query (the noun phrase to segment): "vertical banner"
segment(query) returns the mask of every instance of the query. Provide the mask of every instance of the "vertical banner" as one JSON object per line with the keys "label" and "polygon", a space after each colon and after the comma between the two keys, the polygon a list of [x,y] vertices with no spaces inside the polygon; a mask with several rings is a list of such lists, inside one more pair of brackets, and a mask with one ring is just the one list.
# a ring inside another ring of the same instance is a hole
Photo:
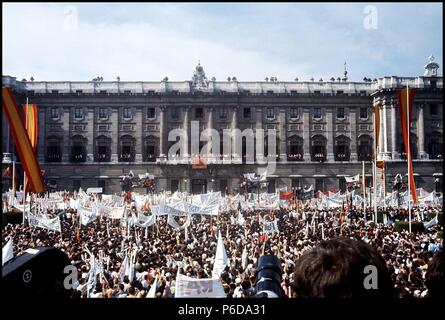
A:
{"label": "vertical banner", "polygon": [[11,90],[9,87],[2,87],[2,106],[8,120],[18,154],[27,176],[28,176],[32,191],[36,193],[47,191],[43,180],[40,167],[36,157],[31,143],[21,118]]}
{"label": "vertical banner", "polygon": [[[407,156],[407,161],[409,161],[409,165],[410,169],[408,174],[409,176],[413,201],[415,203],[417,203],[417,195],[416,188],[414,180],[412,160],[411,152],[411,148],[408,142],[408,136],[410,133],[407,123],[408,121],[411,126],[411,119],[413,102],[415,90],[412,88],[407,88],[405,89],[400,89],[397,91],[398,101],[398,106],[400,115],[402,132],[405,149],[405,152]],[[407,119],[408,113],[409,115],[409,119]],[[408,103],[408,99],[409,101],[409,106]]]}

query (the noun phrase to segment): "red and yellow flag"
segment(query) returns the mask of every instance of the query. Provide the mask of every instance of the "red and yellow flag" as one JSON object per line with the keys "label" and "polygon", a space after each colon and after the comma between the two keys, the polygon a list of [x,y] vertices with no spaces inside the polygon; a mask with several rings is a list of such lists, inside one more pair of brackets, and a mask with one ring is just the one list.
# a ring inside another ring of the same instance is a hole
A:
{"label": "red and yellow flag", "polygon": [[[414,180],[411,150],[410,146],[408,142],[409,129],[411,122],[412,109],[414,97],[415,90],[412,88],[408,88],[404,89],[399,89],[397,93],[398,97],[398,106],[400,115],[402,132],[406,155],[410,165],[409,176],[411,188],[412,195],[414,203],[417,203],[417,196],[415,184]],[[409,120],[407,117],[409,113]],[[409,121],[409,124],[406,122]]]}
{"label": "red and yellow flag", "polygon": [[[376,104],[373,106],[374,114],[374,124],[375,140],[375,146],[378,147],[380,130],[380,104]],[[377,150],[374,151],[377,153]]]}
{"label": "red and yellow flag", "polygon": [[32,145],[21,118],[10,87],[2,87],[2,106],[8,120],[14,140],[17,151],[25,172],[26,172],[32,191],[37,193],[46,191],[46,185],[45,185],[41,174],[41,170]]}
{"label": "red and yellow flag", "polygon": [[37,105],[35,104],[23,104],[22,106],[24,114],[24,118],[25,128],[27,130],[30,141],[34,151],[36,150],[38,138],[38,120]]}

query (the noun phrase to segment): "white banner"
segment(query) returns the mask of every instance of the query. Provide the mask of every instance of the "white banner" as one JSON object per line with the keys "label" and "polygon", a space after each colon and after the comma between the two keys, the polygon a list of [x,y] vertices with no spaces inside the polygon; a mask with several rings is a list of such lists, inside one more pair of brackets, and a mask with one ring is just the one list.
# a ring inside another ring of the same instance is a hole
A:
{"label": "white banner", "polygon": [[81,224],[85,226],[89,223],[93,221],[97,218],[96,212],[93,207],[92,211],[88,208],[81,207],[79,206],[77,210],[77,211],[81,218]]}
{"label": "white banner", "polygon": [[178,224],[172,215],[169,215],[167,221],[167,223],[175,229],[178,230],[182,230],[188,227],[191,223],[191,215],[188,215],[187,218],[186,222],[181,226]]}
{"label": "white banner", "polygon": [[30,213],[27,214],[28,221],[31,226],[43,228],[59,232],[61,232],[61,226],[60,219],[58,216],[52,219],[33,215]]}
{"label": "white banner", "polygon": [[176,279],[175,298],[225,298],[226,296],[224,289],[219,279],[207,279],[209,278],[199,279],[192,278],[181,274],[178,274]]}

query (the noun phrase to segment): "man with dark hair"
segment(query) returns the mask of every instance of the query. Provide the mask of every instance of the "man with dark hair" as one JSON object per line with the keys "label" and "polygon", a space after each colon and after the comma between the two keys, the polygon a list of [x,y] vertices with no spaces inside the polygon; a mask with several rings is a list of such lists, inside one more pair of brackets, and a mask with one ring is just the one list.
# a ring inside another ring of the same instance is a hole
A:
{"label": "man with dark hair", "polygon": [[437,298],[444,298],[444,289],[445,287],[443,263],[444,256],[443,251],[440,251],[435,254],[431,260],[428,266],[428,270],[426,274],[426,285],[428,289],[428,297]]}
{"label": "man with dark hair", "polygon": [[[360,240],[345,238],[337,238],[322,242],[311,251],[304,253],[300,259],[296,261],[293,287],[296,297],[311,298],[341,298],[364,297],[391,297],[393,294],[393,285],[391,280],[389,271],[383,258],[376,250],[364,242]],[[373,280],[377,283],[372,285]]]}

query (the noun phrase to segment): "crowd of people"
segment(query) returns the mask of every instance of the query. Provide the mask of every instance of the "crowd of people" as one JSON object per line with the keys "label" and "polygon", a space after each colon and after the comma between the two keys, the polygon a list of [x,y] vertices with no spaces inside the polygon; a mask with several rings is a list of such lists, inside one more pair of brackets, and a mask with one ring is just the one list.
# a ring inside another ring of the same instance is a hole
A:
{"label": "crowd of people", "polygon": [[[12,238],[14,246],[14,256],[19,255],[29,248],[53,246],[65,252],[71,262],[79,270],[79,279],[71,296],[78,298],[87,297],[87,283],[90,266],[87,251],[102,259],[103,275],[97,276],[96,285],[90,297],[105,298],[145,298],[157,279],[155,296],[159,298],[171,298],[175,296],[176,274],[180,273],[193,278],[211,278],[216,250],[218,232],[222,235],[228,258],[228,265],[221,275],[224,290],[228,298],[240,298],[255,295],[256,271],[258,259],[264,253],[276,255],[281,263],[282,273],[281,288],[284,297],[329,297],[363,295],[367,292],[348,288],[356,286],[352,281],[363,283],[363,267],[370,264],[377,266],[382,284],[376,292],[396,297],[416,297],[443,296],[442,245],[443,226],[437,224],[421,232],[395,231],[391,221],[405,219],[404,209],[388,208],[385,213],[391,218],[389,223],[375,223],[371,221],[372,211],[352,207],[345,212],[341,209],[319,209],[301,206],[297,210],[292,206],[271,210],[234,210],[222,212],[217,216],[194,215],[187,232],[176,230],[169,225],[166,217],[159,217],[156,223],[145,230],[135,225],[126,230],[119,221],[101,217],[85,226],[79,225],[79,218],[75,209],[48,211],[49,216],[57,215],[61,218],[62,233],[31,227],[27,224],[6,224],[2,233],[3,246]],[[137,249],[134,277],[121,276],[124,249]],[[265,235],[262,222],[277,220],[278,231]],[[442,208],[428,207],[414,211],[413,217],[427,219],[427,215],[418,212],[439,212]],[[233,223],[240,213],[244,218],[244,224]],[[128,209],[137,212],[133,202]],[[178,223],[184,223],[185,218],[179,218]],[[149,209],[141,214],[150,215]],[[65,195],[66,200],[73,195]],[[247,251],[247,258],[242,256]]]}

